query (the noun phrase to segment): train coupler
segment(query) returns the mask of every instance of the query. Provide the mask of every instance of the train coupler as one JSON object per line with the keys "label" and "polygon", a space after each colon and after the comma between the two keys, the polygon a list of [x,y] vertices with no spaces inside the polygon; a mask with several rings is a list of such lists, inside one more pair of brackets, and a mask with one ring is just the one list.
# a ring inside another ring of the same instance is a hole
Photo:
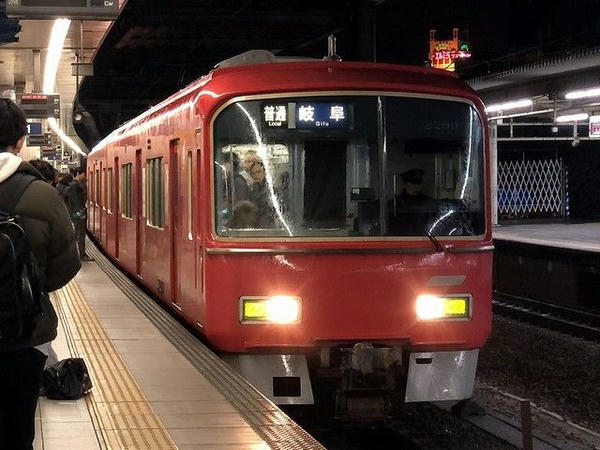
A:
{"label": "train coupler", "polygon": [[402,349],[398,347],[375,347],[369,343],[357,343],[351,348],[342,349],[342,375],[341,384],[336,393],[336,418],[351,420],[374,420],[390,416],[392,411],[393,401],[399,388],[403,387],[401,371],[402,365]]}

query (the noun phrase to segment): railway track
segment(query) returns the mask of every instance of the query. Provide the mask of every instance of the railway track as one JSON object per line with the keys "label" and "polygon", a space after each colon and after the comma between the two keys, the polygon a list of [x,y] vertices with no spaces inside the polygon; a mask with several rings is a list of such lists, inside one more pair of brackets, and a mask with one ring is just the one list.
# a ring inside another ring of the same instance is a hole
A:
{"label": "railway track", "polygon": [[546,303],[539,301],[494,291],[492,304],[494,313],[499,314],[545,327],[571,335],[595,341],[600,343],[600,314],[574,308]]}
{"label": "railway track", "polygon": [[360,423],[354,422],[346,423],[324,419],[317,410],[304,407],[283,407],[285,412],[329,450],[384,450],[393,449],[416,450],[463,450],[467,448],[478,448],[490,450],[506,450],[515,448],[504,441],[504,438],[489,431],[485,431],[464,419],[453,414],[451,412],[429,403],[417,403],[415,404],[406,404],[393,418],[383,419],[370,423]]}

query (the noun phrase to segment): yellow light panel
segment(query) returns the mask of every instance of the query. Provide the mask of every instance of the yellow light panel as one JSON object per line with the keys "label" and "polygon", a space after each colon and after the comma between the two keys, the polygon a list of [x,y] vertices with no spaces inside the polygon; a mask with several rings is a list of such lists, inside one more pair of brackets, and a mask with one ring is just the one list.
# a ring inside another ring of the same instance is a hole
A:
{"label": "yellow light panel", "polygon": [[244,300],[244,319],[249,320],[266,320],[268,313],[267,302],[263,300]]}

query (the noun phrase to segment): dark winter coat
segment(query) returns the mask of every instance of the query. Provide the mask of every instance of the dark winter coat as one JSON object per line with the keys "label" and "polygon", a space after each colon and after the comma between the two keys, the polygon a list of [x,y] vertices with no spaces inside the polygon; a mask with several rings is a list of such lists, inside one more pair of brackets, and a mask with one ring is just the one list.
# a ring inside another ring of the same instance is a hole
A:
{"label": "dark winter coat", "polygon": [[[37,261],[40,278],[47,292],[55,291],[67,284],[77,273],[81,266],[75,240],[75,233],[64,202],[56,189],[40,179],[32,182],[24,192],[15,209],[14,214],[21,216],[22,224]],[[0,346],[0,351],[5,351],[33,347],[51,341],[56,337],[57,323],[57,318],[49,299],[44,299],[42,303],[43,315],[37,318],[33,333],[30,337],[15,344]],[[22,162],[13,173],[21,172],[31,174],[39,177],[39,173],[29,164]],[[0,168],[0,180],[5,180],[8,174]]]}
{"label": "dark winter coat", "polygon": [[72,219],[81,219],[86,218],[86,206],[87,194],[85,185],[76,180],[73,180],[64,192],[65,201],[67,205],[71,218]]}

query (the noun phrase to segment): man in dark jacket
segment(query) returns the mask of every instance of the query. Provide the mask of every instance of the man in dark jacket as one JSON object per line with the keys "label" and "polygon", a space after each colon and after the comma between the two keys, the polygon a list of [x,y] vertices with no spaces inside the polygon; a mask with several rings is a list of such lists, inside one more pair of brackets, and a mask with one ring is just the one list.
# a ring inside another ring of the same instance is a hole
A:
{"label": "man in dark jacket", "polygon": [[[42,313],[34,318],[32,333],[13,343],[0,343],[0,449],[14,450],[31,449],[34,436],[34,420],[44,364],[49,344],[57,335],[57,317],[47,296],[41,300]],[[47,292],[61,288],[73,278],[80,268],[72,225],[65,204],[56,190],[41,179],[32,181],[22,195],[14,210],[14,214],[20,216],[22,225],[36,259],[40,281]],[[22,161],[17,155],[21,149],[26,131],[26,119],[19,107],[12,100],[0,99],[0,209],[4,198],[8,195],[2,188],[4,183],[6,189],[10,182],[21,173],[34,175],[39,178],[39,173],[30,165]]]}
{"label": "man in dark jacket", "polygon": [[65,199],[75,230],[78,247],[81,261],[92,261],[93,259],[87,255],[85,248],[85,237],[86,231],[87,209],[86,204],[87,196],[86,181],[87,179],[85,167],[79,167],[73,173],[73,180],[64,192]]}

